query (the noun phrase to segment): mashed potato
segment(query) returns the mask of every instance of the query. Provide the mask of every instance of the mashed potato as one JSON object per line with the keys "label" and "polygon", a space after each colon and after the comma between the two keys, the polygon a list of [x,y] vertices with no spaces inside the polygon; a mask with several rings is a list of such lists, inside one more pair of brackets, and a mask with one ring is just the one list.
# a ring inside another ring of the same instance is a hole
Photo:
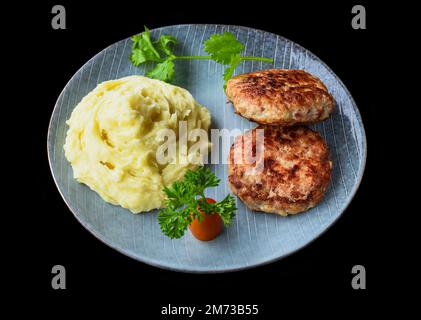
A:
{"label": "mashed potato", "polygon": [[[178,152],[174,164],[160,164],[156,157],[156,153],[165,140],[160,133],[162,129],[172,129],[178,135],[179,121],[186,121],[188,130],[197,129],[209,130],[210,122],[210,114],[208,110],[197,103],[187,90],[160,81],[138,76],[131,76],[99,84],[77,105],[67,123],[69,127],[64,148],[66,157],[72,166],[75,180],[87,185],[101,196],[105,201],[124,207],[135,213],[163,207],[165,198],[162,189],[183,177],[186,170],[195,165],[182,162]],[[187,141],[187,147],[192,146],[196,141]],[[210,144],[207,140],[198,143]]]}

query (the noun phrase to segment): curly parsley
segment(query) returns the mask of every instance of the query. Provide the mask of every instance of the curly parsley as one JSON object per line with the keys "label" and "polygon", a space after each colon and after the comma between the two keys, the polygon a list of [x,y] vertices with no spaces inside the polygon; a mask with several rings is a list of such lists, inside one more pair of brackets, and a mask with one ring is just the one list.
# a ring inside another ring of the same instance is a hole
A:
{"label": "curly parsley", "polygon": [[216,176],[209,168],[199,167],[196,171],[189,170],[185,175],[183,180],[174,182],[171,187],[165,187],[164,191],[167,197],[166,202],[166,207],[159,212],[158,219],[162,232],[169,237],[173,239],[182,237],[190,223],[197,218],[201,223],[202,219],[201,211],[207,215],[217,213],[221,218],[225,226],[229,226],[236,210],[235,201],[234,197],[229,194],[222,201],[213,203],[208,203],[204,194],[205,189],[218,186],[220,181]]}

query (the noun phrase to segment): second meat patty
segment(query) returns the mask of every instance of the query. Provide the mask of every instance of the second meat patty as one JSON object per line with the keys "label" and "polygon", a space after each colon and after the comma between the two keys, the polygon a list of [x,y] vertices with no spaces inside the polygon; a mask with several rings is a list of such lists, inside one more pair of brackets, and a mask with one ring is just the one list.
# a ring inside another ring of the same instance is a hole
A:
{"label": "second meat patty", "polygon": [[261,124],[288,126],[307,124],[312,123],[326,119],[332,111],[334,106],[334,100],[321,80],[303,70],[275,69],[270,69],[238,75],[227,82],[226,92],[228,99],[232,102],[237,113],[246,118]]}
{"label": "second meat patty", "polygon": [[[310,209],[319,203],[323,197],[329,182],[332,168],[328,147],[323,138],[316,132],[306,127],[294,127],[284,128],[277,126],[259,126],[237,137],[230,150],[228,165],[228,182],[231,189],[246,205],[253,210],[276,213],[282,215],[294,214]],[[259,128],[262,134],[260,140],[258,133]]]}

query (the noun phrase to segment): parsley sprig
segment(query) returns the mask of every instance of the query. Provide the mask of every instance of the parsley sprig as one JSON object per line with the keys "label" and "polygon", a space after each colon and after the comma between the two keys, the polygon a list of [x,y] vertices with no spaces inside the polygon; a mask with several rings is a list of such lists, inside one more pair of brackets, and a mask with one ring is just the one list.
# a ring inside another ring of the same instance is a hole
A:
{"label": "parsley sprig", "polygon": [[236,210],[235,201],[234,197],[229,194],[222,201],[213,203],[208,203],[204,194],[205,189],[218,186],[220,181],[216,176],[209,168],[200,167],[196,170],[189,170],[185,175],[183,180],[174,182],[170,187],[165,187],[163,192],[167,195],[166,203],[166,207],[159,212],[158,219],[162,232],[172,239],[182,237],[189,224],[196,218],[201,222],[203,218],[201,212],[207,215],[216,213],[220,216],[225,226],[229,226]]}
{"label": "parsley sprig", "polygon": [[210,56],[200,56],[196,55],[190,56],[176,56],[173,52],[173,48],[177,41],[175,37],[168,35],[161,35],[158,40],[153,41],[149,30],[146,26],[144,31],[140,34],[133,36],[131,39],[133,43],[130,58],[133,65],[138,66],[146,62],[152,62],[157,63],[154,67],[146,73],[146,76],[168,82],[172,82],[175,76],[174,65],[174,60],[206,59],[210,59],[228,67],[224,71],[223,77],[225,89],[226,82],[231,78],[236,67],[244,60],[253,60],[272,63],[272,59],[268,58],[249,56],[240,56],[241,52],[244,50],[244,46],[232,33],[228,32],[221,34],[213,34],[204,43],[204,50]]}

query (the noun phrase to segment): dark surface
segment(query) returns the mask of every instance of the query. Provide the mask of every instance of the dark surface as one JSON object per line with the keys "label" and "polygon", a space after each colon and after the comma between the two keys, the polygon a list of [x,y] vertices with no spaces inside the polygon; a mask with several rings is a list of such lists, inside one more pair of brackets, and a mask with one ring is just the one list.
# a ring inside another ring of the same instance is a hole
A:
{"label": "dark surface", "polygon": [[[325,295],[350,298],[351,304],[367,304],[368,292],[379,292],[382,268],[378,260],[381,252],[377,230],[379,226],[377,208],[380,192],[377,179],[380,175],[378,132],[380,84],[372,80],[380,76],[383,61],[380,53],[387,28],[383,22],[383,9],[375,4],[365,4],[367,11],[367,30],[354,30],[351,26],[351,7],[357,3],[316,4],[317,2],[272,5],[268,3],[254,6],[195,3],[192,7],[180,3],[167,6],[162,3],[126,2],[120,1],[113,4],[99,2],[100,6],[60,2],[67,8],[67,30],[53,30],[50,25],[53,2],[38,5],[32,9],[31,29],[34,36],[26,40],[33,49],[34,70],[45,75],[43,82],[34,82],[31,88],[36,99],[30,118],[30,160],[35,172],[34,189],[26,204],[31,204],[26,216],[25,244],[21,253],[32,268],[25,271],[25,282],[40,295],[45,295],[54,303],[69,298],[101,296],[116,297],[131,296],[131,301],[135,300],[140,313],[151,313],[150,319],[159,318],[160,305],[171,304],[241,303],[260,304],[263,318],[276,313],[291,301],[322,299],[323,307],[330,304]],[[141,31],[144,24],[151,28],[180,23],[217,23],[243,25],[273,32],[292,40],[313,52],[331,67],[349,89],[359,107],[365,126],[368,144],[367,166],[361,186],[350,206],[336,224],[317,240],[304,249],[276,263],[242,272],[214,275],[192,275],[161,270],[133,260],[109,248],[95,238],[78,223],[62,200],[54,184],[48,165],[46,150],[46,138],[49,119],[58,95],[72,75],[90,58],[108,45]],[[354,291],[351,286],[351,267],[357,264],[363,264],[367,270],[367,291]],[[67,291],[51,290],[51,267],[57,264],[65,265],[67,272]]]}

